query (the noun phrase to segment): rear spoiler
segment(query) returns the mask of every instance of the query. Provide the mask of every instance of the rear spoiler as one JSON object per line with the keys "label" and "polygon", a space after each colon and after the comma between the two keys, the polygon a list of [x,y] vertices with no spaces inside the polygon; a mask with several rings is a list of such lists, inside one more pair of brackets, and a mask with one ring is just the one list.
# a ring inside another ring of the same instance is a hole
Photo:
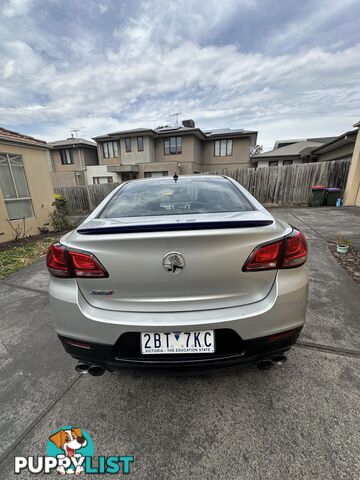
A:
{"label": "rear spoiler", "polygon": [[243,220],[239,221],[227,221],[205,222],[170,223],[161,225],[157,224],[137,225],[119,225],[104,227],[96,227],[88,228],[84,227],[77,229],[77,233],[85,235],[95,235],[119,233],[130,233],[151,232],[174,231],[199,230],[237,228],[250,228],[266,226],[273,224],[273,220]]}

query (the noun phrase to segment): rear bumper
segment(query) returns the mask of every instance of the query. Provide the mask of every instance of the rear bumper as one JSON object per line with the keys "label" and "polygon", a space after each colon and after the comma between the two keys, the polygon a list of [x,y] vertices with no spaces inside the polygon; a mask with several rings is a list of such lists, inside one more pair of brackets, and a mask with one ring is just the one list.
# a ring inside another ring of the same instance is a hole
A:
{"label": "rear bumper", "polygon": [[49,291],[56,331],[59,336],[82,340],[90,343],[104,345],[114,345],[122,335],[131,332],[163,332],[176,330],[188,331],[228,329],[235,331],[242,340],[249,340],[264,337],[300,327],[305,323],[308,291],[308,275],[307,270],[304,266],[290,270],[280,270],[268,295],[261,301],[243,306],[195,311],[161,312],[136,312],[116,311],[97,308],[90,305],[82,295],[74,279],[61,279],[51,278]]}
{"label": "rear bumper", "polygon": [[83,363],[100,365],[109,370],[125,368],[138,369],[158,369],[215,368],[235,365],[247,362],[256,362],[261,359],[266,358],[285,352],[296,343],[302,327],[294,329],[272,336],[267,336],[244,341],[234,331],[221,329],[214,332],[217,337],[216,344],[220,346],[214,354],[200,354],[160,355],[150,356],[140,354],[140,336],[138,332],[129,332],[120,337],[114,345],[91,343],[59,336],[66,351],[74,358]]}

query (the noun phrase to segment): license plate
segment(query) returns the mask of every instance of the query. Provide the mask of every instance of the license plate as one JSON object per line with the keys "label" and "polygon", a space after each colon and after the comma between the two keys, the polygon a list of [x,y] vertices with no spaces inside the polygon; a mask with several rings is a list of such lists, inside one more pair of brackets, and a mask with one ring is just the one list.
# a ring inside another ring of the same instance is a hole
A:
{"label": "license plate", "polygon": [[142,354],[175,354],[198,353],[215,353],[214,330],[208,330],[206,331],[199,331],[181,332],[177,331],[173,332],[149,332],[141,333],[141,350]]}

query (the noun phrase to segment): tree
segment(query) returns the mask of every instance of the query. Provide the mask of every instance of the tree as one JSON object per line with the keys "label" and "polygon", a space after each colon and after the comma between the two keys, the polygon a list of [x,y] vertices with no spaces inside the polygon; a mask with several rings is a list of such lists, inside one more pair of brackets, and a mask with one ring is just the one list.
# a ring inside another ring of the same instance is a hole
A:
{"label": "tree", "polygon": [[263,146],[261,145],[250,146],[250,156],[255,156],[261,154],[263,151]]}
{"label": "tree", "polygon": [[171,126],[169,125],[163,125],[156,127],[155,130],[159,130],[163,128],[171,128]]}

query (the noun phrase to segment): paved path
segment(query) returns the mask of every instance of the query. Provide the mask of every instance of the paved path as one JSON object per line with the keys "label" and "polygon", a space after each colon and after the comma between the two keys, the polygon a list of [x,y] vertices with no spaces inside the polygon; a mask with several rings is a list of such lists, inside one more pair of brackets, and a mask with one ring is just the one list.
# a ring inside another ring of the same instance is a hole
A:
{"label": "paved path", "polygon": [[360,244],[360,208],[327,209],[273,209],[273,214],[302,229],[309,239],[311,284],[308,320],[298,345],[291,352],[286,366],[263,373],[251,367],[215,371],[205,375],[175,377],[131,372],[107,374],[102,377],[77,376],[73,368],[75,362],[64,353],[53,331],[47,297],[47,275],[43,260],[17,273],[0,283],[0,478],[49,478],[45,475],[13,475],[13,455],[44,455],[47,438],[53,430],[67,424],[75,424],[85,429],[92,435],[97,455],[135,454],[136,460],[130,478],[142,479],[287,479],[360,479],[360,359],[359,334],[360,289],[333,259],[326,248],[326,239],[332,239],[339,230]]}

